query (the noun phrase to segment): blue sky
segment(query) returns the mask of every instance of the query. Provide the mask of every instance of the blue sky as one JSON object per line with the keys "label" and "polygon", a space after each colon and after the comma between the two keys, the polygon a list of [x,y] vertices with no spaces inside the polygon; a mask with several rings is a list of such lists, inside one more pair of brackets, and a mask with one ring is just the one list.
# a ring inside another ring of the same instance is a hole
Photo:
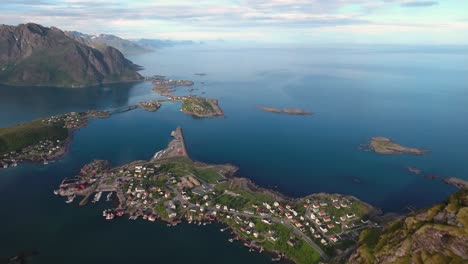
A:
{"label": "blue sky", "polygon": [[156,1],[140,0],[0,0],[0,24],[15,24],[33,22],[49,26],[55,26],[65,30],[75,30],[92,34],[104,33],[113,34],[126,38],[152,38],[206,40],[222,39],[232,41],[248,41],[286,43],[338,43],[437,44],[468,44],[468,1],[462,0],[216,0],[162,0]]}

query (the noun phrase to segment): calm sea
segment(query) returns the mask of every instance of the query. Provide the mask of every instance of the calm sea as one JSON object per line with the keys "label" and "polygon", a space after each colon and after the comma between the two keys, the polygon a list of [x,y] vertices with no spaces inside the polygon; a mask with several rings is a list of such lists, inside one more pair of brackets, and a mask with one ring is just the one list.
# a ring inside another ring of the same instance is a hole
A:
{"label": "calm sea", "polygon": [[[440,182],[408,173],[405,167],[414,166],[431,175],[459,177],[468,180],[468,106],[468,51],[462,48],[440,47],[353,46],[347,47],[215,47],[202,45],[163,49],[157,52],[130,57],[133,61],[145,67],[144,75],[162,74],[172,78],[189,79],[195,81],[195,94],[218,99],[227,117],[219,119],[196,119],[179,112],[179,103],[167,103],[155,114],[140,109],[116,115],[110,119],[94,120],[85,128],[76,133],[68,156],[48,166],[30,164],[7,170],[0,170],[0,209],[3,215],[0,219],[0,257],[12,255],[24,250],[37,250],[39,254],[32,263],[122,263],[135,262],[158,263],[269,263],[269,256],[250,253],[240,245],[228,243],[228,234],[218,232],[219,227],[181,225],[172,229],[160,224],[122,219],[110,222],[104,220],[100,212],[111,205],[104,203],[83,208],[66,204],[51,193],[62,178],[75,175],[84,164],[95,159],[106,159],[117,165],[138,159],[147,159],[169,142],[171,130],[178,126],[184,128],[190,156],[196,160],[212,163],[231,163],[240,167],[239,176],[250,178],[261,186],[272,188],[294,197],[316,192],[333,192],[351,194],[388,212],[402,212],[406,206],[421,208],[444,199],[455,189]],[[138,83],[79,89],[38,88],[34,87],[16,88],[0,86],[0,127],[50,115],[92,109],[109,109],[158,98],[151,90],[151,83]],[[374,136],[386,136],[401,144],[431,150],[426,156],[382,156],[360,150],[359,146]],[[296,107],[315,112],[313,116],[289,116],[262,112],[256,109],[258,105],[280,107]],[[189,88],[179,88],[177,94],[186,94]],[[199,77],[194,73],[206,73]]]}

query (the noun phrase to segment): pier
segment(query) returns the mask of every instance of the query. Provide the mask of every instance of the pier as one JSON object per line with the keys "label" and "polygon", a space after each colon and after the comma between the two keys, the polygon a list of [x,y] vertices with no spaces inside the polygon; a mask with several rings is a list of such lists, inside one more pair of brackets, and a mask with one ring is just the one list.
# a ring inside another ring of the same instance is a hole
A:
{"label": "pier", "polygon": [[171,136],[173,137],[173,140],[171,141],[166,149],[158,151],[153,157],[152,160],[157,160],[176,157],[188,157],[188,155],[185,143],[182,129],[179,126],[176,130],[171,132]]}

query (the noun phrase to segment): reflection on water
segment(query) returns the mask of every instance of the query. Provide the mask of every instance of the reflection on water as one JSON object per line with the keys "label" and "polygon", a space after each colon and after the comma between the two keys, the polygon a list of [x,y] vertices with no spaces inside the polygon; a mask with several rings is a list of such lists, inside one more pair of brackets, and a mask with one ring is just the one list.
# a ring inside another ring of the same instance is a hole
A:
{"label": "reflection on water", "polygon": [[149,83],[140,82],[136,83],[106,85],[98,87],[80,88],[60,88],[38,87],[16,87],[0,86],[0,126],[6,126],[40,117],[75,111],[85,111],[91,109],[103,109],[114,108],[136,103],[139,100],[147,100],[156,96],[151,91]]}

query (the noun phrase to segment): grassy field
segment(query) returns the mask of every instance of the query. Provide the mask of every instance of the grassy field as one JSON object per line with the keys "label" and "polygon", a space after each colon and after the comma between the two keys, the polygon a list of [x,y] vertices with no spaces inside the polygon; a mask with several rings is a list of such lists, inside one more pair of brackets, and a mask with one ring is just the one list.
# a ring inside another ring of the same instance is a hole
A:
{"label": "grassy field", "polygon": [[9,127],[4,128],[0,128],[0,154],[7,153],[11,151],[18,151],[25,147],[37,144],[41,141],[46,140],[65,140],[68,136],[68,131],[65,127],[64,129],[62,124],[50,125],[44,124],[41,120],[36,120],[30,122]]}
{"label": "grassy field", "polygon": [[202,180],[208,183],[216,183],[216,181],[223,178],[215,169],[209,168],[208,169],[198,170],[197,169],[195,175]]}

